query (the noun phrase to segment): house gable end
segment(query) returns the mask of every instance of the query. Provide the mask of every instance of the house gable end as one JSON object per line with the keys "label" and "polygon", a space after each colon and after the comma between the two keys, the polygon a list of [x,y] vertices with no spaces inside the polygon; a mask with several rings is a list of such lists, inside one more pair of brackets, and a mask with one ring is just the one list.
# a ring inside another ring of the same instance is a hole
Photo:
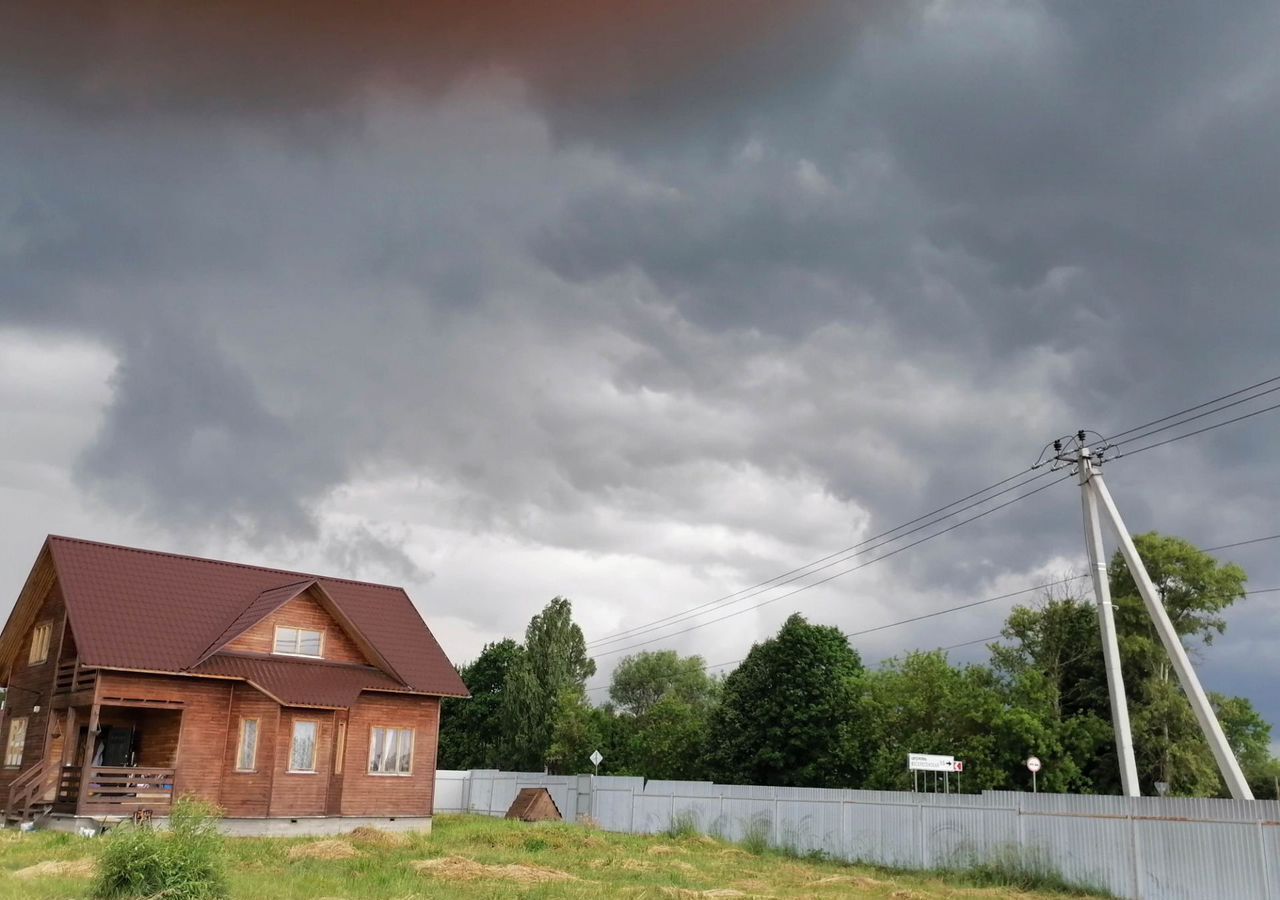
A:
{"label": "house gable end", "polygon": [[326,608],[318,598],[313,586],[288,600],[234,638],[219,647],[220,651],[257,654],[274,654],[276,628],[295,628],[323,632],[321,655],[325,661],[380,666],[367,655],[343,626]]}
{"label": "house gable end", "polygon": [[0,633],[0,676],[6,684],[12,674],[15,664],[22,665],[26,659],[21,655],[27,650],[33,627],[39,623],[41,615],[55,592],[57,575],[52,555],[46,542],[37,558],[3,629]]}

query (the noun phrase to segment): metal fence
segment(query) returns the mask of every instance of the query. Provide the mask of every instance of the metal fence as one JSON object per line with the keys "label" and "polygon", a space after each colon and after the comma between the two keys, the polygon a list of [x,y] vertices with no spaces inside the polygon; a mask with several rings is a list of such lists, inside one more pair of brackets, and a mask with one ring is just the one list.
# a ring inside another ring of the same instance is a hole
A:
{"label": "metal fence", "polygon": [[965,867],[984,862],[1015,862],[1054,871],[1076,884],[1097,887],[1124,898],[1198,900],[1225,898],[1280,900],[1280,802],[1143,798],[993,792],[971,795],[719,785],[707,782],[647,781],[631,777],[562,776],[477,770],[438,772],[435,811],[503,816],[521,787],[547,787],[566,820],[588,816],[608,831],[654,834],[684,822],[733,842],[761,835],[772,845],[802,852],[819,851],[838,859],[910,869]]}

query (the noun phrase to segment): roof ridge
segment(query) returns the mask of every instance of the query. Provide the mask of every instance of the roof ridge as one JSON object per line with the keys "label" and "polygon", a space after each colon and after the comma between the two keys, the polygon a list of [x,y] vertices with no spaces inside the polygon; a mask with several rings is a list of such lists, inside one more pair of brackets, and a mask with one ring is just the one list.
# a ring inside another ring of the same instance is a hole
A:
{"label": "roof ridge", "polygon": [[378,588],[395,592],[405,593],[403,586],[295,571],[236,562],[225,560],[124,545],[54,534],[48,534],[48,540],[82,544],[135,553],[186,560],[262,572],[267,572],[298,577],[300,581],[310,579]]}

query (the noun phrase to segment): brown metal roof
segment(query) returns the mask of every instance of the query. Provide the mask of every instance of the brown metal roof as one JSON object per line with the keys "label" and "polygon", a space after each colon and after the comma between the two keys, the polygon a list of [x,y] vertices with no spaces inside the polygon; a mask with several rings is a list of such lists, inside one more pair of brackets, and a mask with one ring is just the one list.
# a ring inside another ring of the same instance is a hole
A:
{"label": "brown metal roof", "polygon": [[[468,696],[467,690],[407,594],[401,588],[124,547],[50,535],[47,542],[61,586],[81,659],[86,665],[156,671],[193,672],[202,657],[315,582],[365,641],[377,651],[403,682],[400,689],[441,696]],[[314,666],[318,664],[295,661],[267,660],[281,666]]]}
{"label": "brown metal roof", "polygon": [[282,660],[269,657],[234,654],[215,654],[191,669],[189,673],[241,678],[287,706],[350,708],[362,690],[405,691],[406,687],[373,667],[310,661]]}

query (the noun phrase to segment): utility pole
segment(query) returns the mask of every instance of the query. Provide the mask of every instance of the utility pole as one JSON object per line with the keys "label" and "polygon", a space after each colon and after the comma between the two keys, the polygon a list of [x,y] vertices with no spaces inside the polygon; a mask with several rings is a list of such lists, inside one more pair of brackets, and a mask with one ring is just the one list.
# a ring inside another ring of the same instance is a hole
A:
{"label": "utility pole", "polygon": [[1137,586],[1147,613],[1154,625],[1233,799],[1255,799],[1177,634],[1105,483],[1100,469],[1106,445],[1095,451],[1086,444],[1086,431],[1079,431],[1073,447],[1064,448],[1062,440],[1054,441],[1054,468],[1077,465],[1082,487],[1087,547],[1097,600],[1109,689],[1123,784],[1126,795],[1138,796],[1138,787],[1127,708],[1100,532],[1100,513],[1106,517],[1119,540],[1121,554]]}
{"label": "utility pole", "polygon": [[1124,796],[1139,797],[1140,793],[1125,686],[1123,681],[1116,629],[1097,502],[1088,482],[1095,478],[1102,478],[1089,447],[1081,447],[1078,454],[1079,482],[1081,486],[1086,546],[1096,602],[1116,746]]}

